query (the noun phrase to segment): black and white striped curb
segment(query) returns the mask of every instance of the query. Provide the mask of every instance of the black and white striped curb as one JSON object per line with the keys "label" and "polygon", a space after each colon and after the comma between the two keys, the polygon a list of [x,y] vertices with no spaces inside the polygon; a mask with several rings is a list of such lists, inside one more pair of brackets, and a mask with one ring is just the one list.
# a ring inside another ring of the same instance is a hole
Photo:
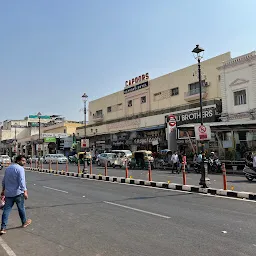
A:
{"label": "black and white striped curb", "polygon": [[87,174],[71,172],[60,171],[45,169],[26,167],[24,168],[27,170],[52,174],[67,176],[81,178],[100,180],[109,182],[113,182],[131,184],[142,186],[156,187],[159,188],[175,190],[191,192],[196,193],[207,194],[234,198],[238,198],[252,200],[256,200],[256,193],[248,192],[243,192],[228,190],[219,189],[211,188],[202,188],[198,186],[192,185],[185,185],[173,183],[159,182],[128,178],[120,177],[107,176],[91,174]]}

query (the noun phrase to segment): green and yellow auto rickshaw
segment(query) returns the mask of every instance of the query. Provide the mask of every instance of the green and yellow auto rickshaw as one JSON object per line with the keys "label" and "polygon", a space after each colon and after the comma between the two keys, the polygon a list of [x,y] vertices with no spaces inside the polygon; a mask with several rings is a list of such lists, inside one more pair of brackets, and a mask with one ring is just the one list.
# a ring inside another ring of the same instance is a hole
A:
{"label": "green and yellow auto rickshaw", "polygon": [[129,167],[132,169],[148,169],[149,165],[150,164],[151,164],[151,168],[153,168],[153,165],[154,159],[151,151],[144,150],[141,150],[133,152],[130,163],[129,162]]}

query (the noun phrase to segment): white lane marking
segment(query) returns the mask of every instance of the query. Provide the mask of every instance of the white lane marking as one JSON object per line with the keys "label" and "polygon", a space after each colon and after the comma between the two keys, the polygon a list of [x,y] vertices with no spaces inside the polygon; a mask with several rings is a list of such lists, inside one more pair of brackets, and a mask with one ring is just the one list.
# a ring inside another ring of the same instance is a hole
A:
{"label": "white lane marking", "polygon": [[[134,186],[138,188],[139,187],[151,189],[155,189],[160,190],[169,191],[181,193],[193,194],[203,196],[213,197],[225,199],[243,201],[245,202],[256,203],[256,200],[252,200],[240,198],[235,198],[224,196],[208,194],[193,192],[178,190],[173,189],[169,189],[154,187],[140,185],[124,183],[120,183],[109,181],[104,181],[105,183],[109,183],[113,184],[120,185]],[[102,180],[98,180],[94,179],[83,178],[68,176],[61,175],[58,177],[76,178],[83,180],[98,182],[102,182]],[[48,173],[41,173],[44,174],[50,174]],[[250,192],[248,193],[252,193],[254,192]]]}
{"label": "white lane marking", "polygon": [[56,191],[64,193],[68,193],[69,192],[65,191],[53,188],[45,186],[43,186],[44,188]]}
{"label": "white lane marking", "polygon": [[110,202],[106,201],[103,201],[104,203],[116,206],[123,208],[129,209],[135,211],[140,212],[151,215],[167,219],[170,219],[171,217],[155,213],[143,210],[136,208],[131,207],[123,205]]}
{"label": "white lane marking", "polygon": [[17,256],[14,252],[7,244],[0,236],[0,244],[7,254],[9,256]]}

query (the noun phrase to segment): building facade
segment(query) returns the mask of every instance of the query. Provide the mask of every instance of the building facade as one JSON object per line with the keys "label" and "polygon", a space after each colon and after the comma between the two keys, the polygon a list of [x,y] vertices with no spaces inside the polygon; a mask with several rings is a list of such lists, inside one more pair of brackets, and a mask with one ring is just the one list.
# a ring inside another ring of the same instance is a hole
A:
{"label": "building facade", "polygon": [[[149,149],[154,151],[158,148],[167,148],[165,120],[170,113],[178,115],[180,119],[180,123],[195,119],[199,119],[198,115],[199,107],[199,87],[197,69],[197,65],[193,65],[154,79],[150,79],[147,73],[134,78],[125,82],[124,89],[120,91],[93,101],[89,102],[89,123],[87,126],[87,136],[90,137],[90,147],[103,149],[120,148],[128,148],[132,150],[143,149]],[[230,53],[226,53],[202,62],[202,67],[203,99],[205,107],[212,108],[214,114],[217,107],[216,101],[220,100],[221,94],[219,83],[220,77],[220,71],[216,69],[225,61],[230,59]],[[83,128],[78,128],[76,133],[83,137],[84,133]]]}

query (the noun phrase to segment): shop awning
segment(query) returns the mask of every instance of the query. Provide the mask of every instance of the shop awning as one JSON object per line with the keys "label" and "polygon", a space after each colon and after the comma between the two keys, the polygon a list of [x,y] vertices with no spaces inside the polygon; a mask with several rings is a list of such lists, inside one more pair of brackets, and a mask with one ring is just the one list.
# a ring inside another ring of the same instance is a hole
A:
{"label": "shop awning", "polygon": [[160,125],[148,127],[136,129],[136,131],[143,131],[158,130],[166,127],[165,126],[164,124],[162,125]]}
{"label": "shop awning", "polygon": [[[216,122],[208,123],[204,123],[205,125],[209,125],[210,127],[227,126],[235,126],[240,125],[238,126],[252,125],[256,125],[256,120],[249,120],[245,121],[239,120],[233,120],[235,121],[221,122]],[[179,125],[178,128],[190,128],[195,127],[193,126],[200,124],[198,123],[193,123],[191,124],[187,124]]]}

